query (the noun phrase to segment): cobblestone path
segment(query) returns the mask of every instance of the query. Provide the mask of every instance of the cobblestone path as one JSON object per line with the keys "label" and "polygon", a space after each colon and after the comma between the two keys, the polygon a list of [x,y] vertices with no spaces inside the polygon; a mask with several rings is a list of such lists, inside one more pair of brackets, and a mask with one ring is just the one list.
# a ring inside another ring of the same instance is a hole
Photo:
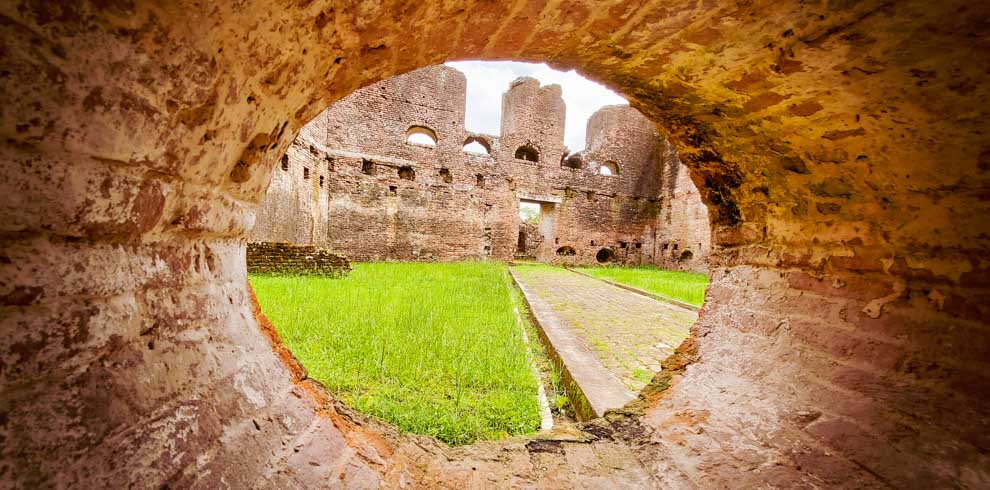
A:
{"label": "cobblestone path", "polygon": [[513,268],[518,278],[529,291],[549,303],[560,324],[581,339],[585,347],[599,359],[602,365],[624,384],[627,389],[638,393],[660,369],[660,363],[688,336],[688,330],[697,318],[696,312],[651,299],[592,278],[557,267],[520,265]]}

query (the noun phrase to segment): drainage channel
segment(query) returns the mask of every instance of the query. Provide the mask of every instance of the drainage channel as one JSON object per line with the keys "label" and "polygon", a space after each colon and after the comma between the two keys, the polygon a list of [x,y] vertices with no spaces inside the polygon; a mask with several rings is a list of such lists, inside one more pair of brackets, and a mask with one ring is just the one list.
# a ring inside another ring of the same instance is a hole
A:
{"label": "drainage channel", "polygon": [[[538,401],[540,408],[541,422],[540,431],[548,431],[552,429],[554,424],[553,418],[544,386],[544,381],[542,376],[531,353],[527,349],[531,369],[537,381],[538,391]],[[520,313],[518,307],[513,308],[515,313],[518,325],[522,333],[524,342],[529,345],[530,340]]]}

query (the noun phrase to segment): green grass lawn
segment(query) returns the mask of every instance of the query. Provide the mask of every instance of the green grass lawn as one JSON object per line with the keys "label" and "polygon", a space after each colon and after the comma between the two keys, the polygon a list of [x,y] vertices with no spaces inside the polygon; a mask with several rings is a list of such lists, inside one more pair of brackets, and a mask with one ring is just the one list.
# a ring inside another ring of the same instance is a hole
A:
{"label": "green grass lawn", "polygon": [[707,274],[664,270],[653,267],[631,267],[617,266],[615,267],[584,267],[575,269],[593,276],[632,286],[643,290],[698,306],[702,305],[704,301],[704,294],[709,282]]}
{"label": "green grass lawn", "polygon": [[536,378],[532,373],[530,357],[543,351],[534,331],[529,331],[532,346],[525,345],[513,308],[521,306],[503,263],[361,263],[345,278],[254,276],[249,277],[264,312],[309,373],[352,407],[390,422],[405,432],[431,435],[453,445],[534,432],[540,425]]}

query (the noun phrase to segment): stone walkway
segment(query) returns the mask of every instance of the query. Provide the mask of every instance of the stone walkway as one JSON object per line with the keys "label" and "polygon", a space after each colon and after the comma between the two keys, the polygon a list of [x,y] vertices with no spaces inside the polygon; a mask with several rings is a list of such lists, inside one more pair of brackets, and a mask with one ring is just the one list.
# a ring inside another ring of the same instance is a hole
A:
{"label": "stone walkway", "polygon": [[660,369],[660,363],[687,337],[689,328],[697,318],[696,312],[652,299],[555,266],[513,266],[514,271],[541,324],[550,323],[577,338],[586,354],[591,354],[607,372],[604,377],[616,379],[632,394],[642,389]]}

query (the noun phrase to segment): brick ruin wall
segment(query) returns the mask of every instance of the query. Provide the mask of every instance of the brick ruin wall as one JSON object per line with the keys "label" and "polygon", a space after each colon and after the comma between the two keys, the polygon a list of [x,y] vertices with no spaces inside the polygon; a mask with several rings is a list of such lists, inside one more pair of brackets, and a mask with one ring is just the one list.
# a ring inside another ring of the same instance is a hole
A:
{"label": "brick ruin wall", "polygon": [[[576,264],[595,263],[600,250],[608,249],[613,261],[631,264],[662,264],[666,267],[704,269],[711,244],[706,209],[684,167],[651,122],[629,106],[610,106],[597,111],[588,121],[588,148],[572,153],[563,144],[565,108],[559,85],[541,86],[535,78],[517,78],[503,97],[501,135],[474,134],[465,130],[466,79],[461,72],[446,66],[433,66],[388,79],[357,91],[332,106],[306,125],[279,164],[260,210],[250,240],[320,244],[356,260],[417,260],[512,259],[518,247],[520,200],[542,203],[539,248],[530,254],[542,260]],[[406,141],[408,133],[419,131],[435,137],[435,146]],[[489,154],[464,151],[469,142],[480,142]],[[520,147],[532,151],[538,161],[517,158]],[[601,165],[611,165],[617,172],[612,176],[600,175]],[[574,255],[559,255],[557,250],[574,250]]]}
{"label": "brick ruin wall", "polygon": [[711,236],[708,210],[700,199],[699,191],[691,180],[688,170],[680,161],[674,147],[666,140],[663,144],[664,157],[662,161],[664,187],[661,201],[668,204],[661,209],[657,228],[658,233],[654,255],[656,263],[664,268],[708,272],[707,259],[711,251]]}
{"label": "brick ruin wall", "polygon": [[350,271],[350,265],[347,258],[312,245],[295,245],[287,243],[253,242],[247,244],[246,255],[247,273],[266,274],[314,275],[337,277],[345,275]]}

